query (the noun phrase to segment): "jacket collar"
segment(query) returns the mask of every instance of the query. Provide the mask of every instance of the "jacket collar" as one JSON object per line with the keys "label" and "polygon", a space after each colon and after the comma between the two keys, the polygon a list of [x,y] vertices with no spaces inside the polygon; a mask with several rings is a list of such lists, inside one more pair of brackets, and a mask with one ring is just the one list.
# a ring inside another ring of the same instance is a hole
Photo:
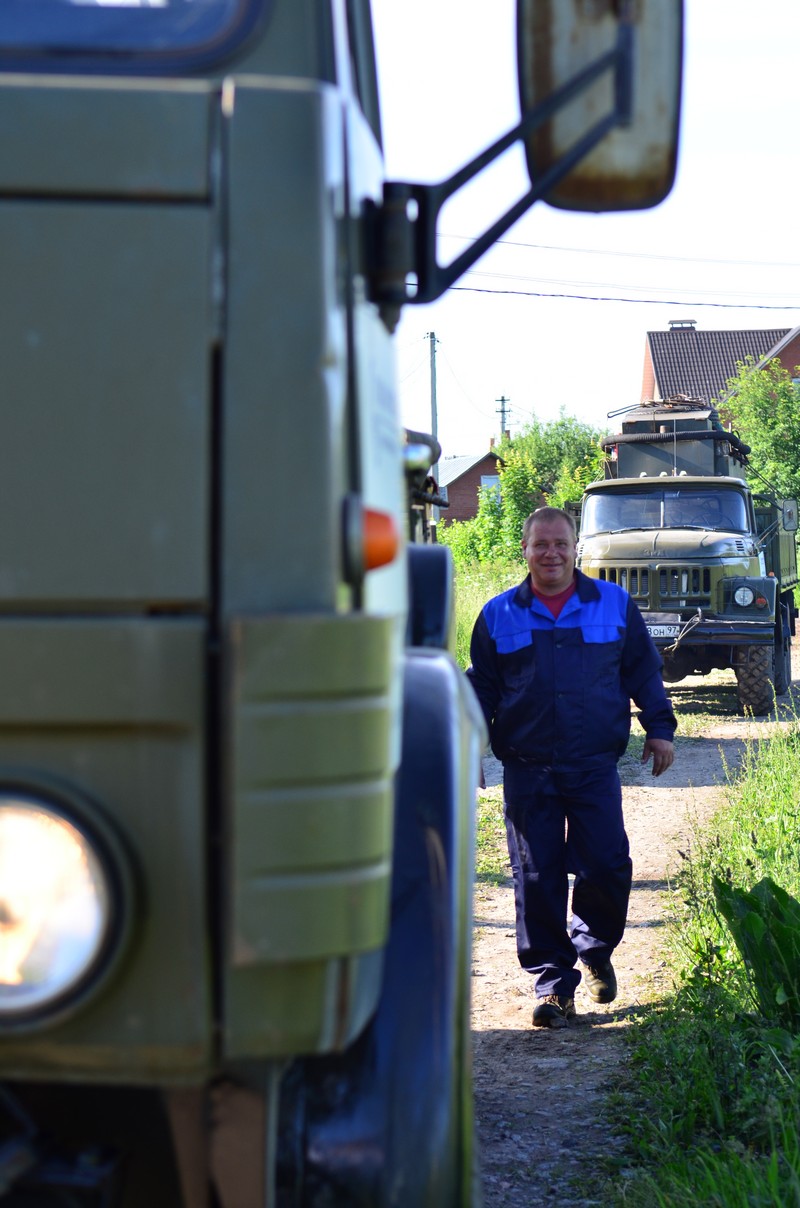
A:
{"label": "jacket collar", "polygon": [[[595,581],[576,569],[576,593],[582,604],[599,599],[600,593]],[[514,603],[523,608],[530,608],[535,598],[532,591],[530,575],[516,588],[514,595]]]}

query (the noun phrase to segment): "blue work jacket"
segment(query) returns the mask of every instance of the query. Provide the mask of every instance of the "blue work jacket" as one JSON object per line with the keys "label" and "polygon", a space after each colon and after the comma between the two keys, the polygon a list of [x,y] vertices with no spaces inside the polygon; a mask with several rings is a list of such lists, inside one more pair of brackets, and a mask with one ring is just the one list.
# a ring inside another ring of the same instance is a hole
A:
{"label": "blue work jacket", "polygon": [[504,762],[514,759],[559,769],[619,759],[627,747],[631,723],[631,698],[641,711],[639,718],[648,738],[673,739],[676,721],[661,678],[662,662],[635,603],[625,591],[614,584],[591,579],[576,570],[576,591],[565,603],[557,620],[533,593],[529,579],[487,602],[474,627],[471,646],[471,667],[466,671],[483,710],[495,755]]}

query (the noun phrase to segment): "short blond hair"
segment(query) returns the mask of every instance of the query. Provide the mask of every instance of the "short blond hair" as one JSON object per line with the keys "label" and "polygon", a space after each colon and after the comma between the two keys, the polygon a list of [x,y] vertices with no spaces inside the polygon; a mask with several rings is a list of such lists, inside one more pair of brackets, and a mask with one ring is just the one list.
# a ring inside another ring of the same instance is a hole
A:
{"label": "short blond hair", "polygon": [[531,529],[536,522],[541,521],[550,523],[562,518],[568,523],[574,539],[577,539],[577,532],[574,518],[565,510],[549,506],[544,506],[537,509],[528,516],[524,522],[522,536],[523,544],[527,543]]}

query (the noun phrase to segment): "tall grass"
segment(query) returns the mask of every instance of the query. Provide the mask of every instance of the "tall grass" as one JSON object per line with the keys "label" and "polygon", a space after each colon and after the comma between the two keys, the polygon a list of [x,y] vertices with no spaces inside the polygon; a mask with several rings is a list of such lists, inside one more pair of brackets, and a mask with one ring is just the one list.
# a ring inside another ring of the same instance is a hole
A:
{"label": "tall grass", "polygon": [[674,919],[669,947],[675,978],[674,996],[648,1010],[633,1034],[633,1083],[621,1105],[633,1163],[617,1199],[637,1208],[664,1208],[686,1204],[749,1208],[800,1206],[800,905],[800,804],[800,735],[796,719],[787,728],[747,745],[737,773],[730,773],[723,808],[685,854],[673,886]]}
{"label": "tall grass", "polygon": [[503,810],[502,788],[499,786],[479,791],[476,804],[476,830],[475,879],[478,884],[503,885],[510,882],[511,874],[506,841],[506,835]]}
{"label": "tall grass", "polygon": [[455,657],[463,670],[469,665],[470,640],[475,621],[484,605],[491,597],[522,581],[527,573],[523,562],[498,562],[494,564],[479,563],[458,565],[455,576]]}

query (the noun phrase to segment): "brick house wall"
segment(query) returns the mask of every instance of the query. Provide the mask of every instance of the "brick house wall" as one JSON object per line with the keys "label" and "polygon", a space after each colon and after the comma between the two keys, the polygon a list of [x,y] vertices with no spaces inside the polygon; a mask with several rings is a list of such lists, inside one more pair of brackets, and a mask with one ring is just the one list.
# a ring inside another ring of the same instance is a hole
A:
{"label": "brick house wall", "polygon": [[474,518],[477,513],[478,503],[478,494],[481,484],[481,478],[485,475],[496,475],[498,458],[495,454],[488,453],[463,473],[447,485],[449,508],[442,510],[440,519],[443,524],[457,520],[461,521]]}
{"label": "brick house wall", "polygon": [[649,344],[646,344],[644,361],[643,376],[641,391],[641,401],[647,401],[655,398],[655,373],[651,354]]}
{"label": "brick house wall", "polygon": [[778,358],[785,369],[789,371],[792,376],[797,376],[796,370],[800,364],[800,330],[779,350]]}

